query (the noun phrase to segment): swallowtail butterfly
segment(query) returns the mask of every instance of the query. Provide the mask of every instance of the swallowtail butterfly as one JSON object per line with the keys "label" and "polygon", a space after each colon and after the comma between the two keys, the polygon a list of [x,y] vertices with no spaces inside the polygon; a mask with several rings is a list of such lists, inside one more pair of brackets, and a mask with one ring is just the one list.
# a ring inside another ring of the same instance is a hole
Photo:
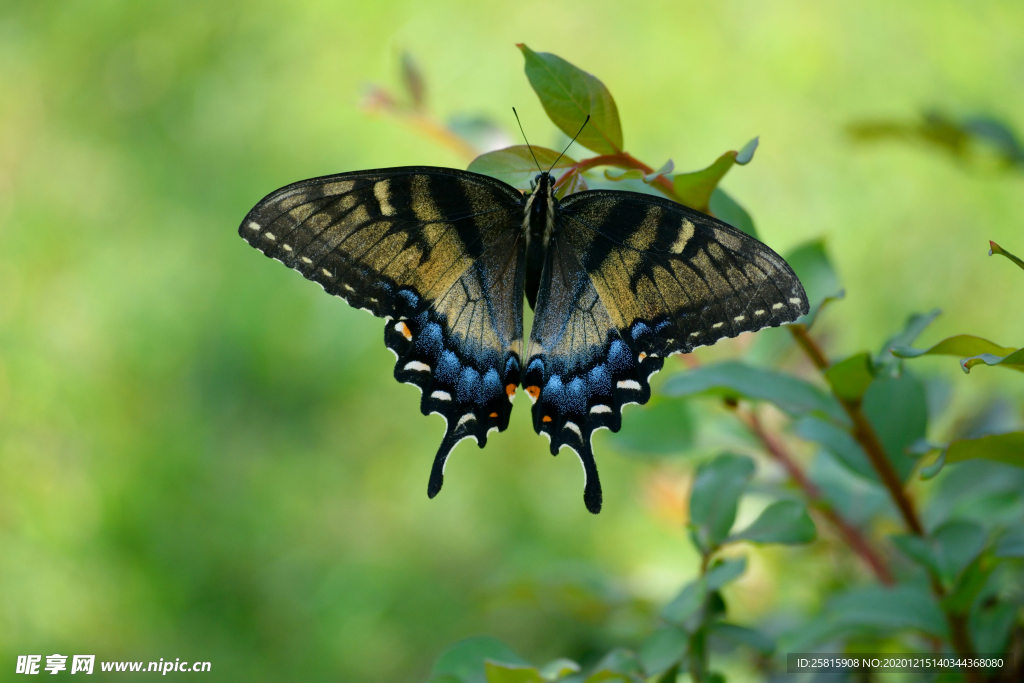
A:
{"label": "swallowtail butterfly", "polygon": [[[566,445],[578,455],[585,474],[584,503],[593,514],[601,510],[602,494],[591,443],[595,429],[620,430],[622,406],[650,399],[649,377],[661,369],[665,358],[739,334],[792,322],[809,309],[805,290],[787,263],[766,245],[725,223],[667,199],[626,191],[586,190],[557,200],[550,172],[539,172],[532,191],[525,194],[494,178],[462,170],[434,167],[402,167],[344,173],[301,181],[276,190],[258,203],[243,220],[238,233],[252,246],[321,285],[329,293],[386,320],[384,342],[397,355],[394,378],[421,388],[421,413],[442,415],[448,425],[428,478],[428,496],[440,492],[447,457],[461,440],[473,438],[482,449],[490,431],[507,429],[517,388],[522,386],[532,403],[533,429],[549,438],[552,455]],[[535,313],[528,340],[523,337],[523,295]]]}

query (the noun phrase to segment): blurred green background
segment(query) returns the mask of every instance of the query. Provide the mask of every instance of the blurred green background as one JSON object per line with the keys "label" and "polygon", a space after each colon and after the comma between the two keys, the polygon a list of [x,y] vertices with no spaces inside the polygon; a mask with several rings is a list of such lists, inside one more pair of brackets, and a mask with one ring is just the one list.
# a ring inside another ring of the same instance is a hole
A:
{"label": "blurred green background", "polygon": [[[617,99],[628,151],[657,167],[670,156],[678,169],[697,169],[757,134],[762,142],[752,165],[732,171],[723,185],[753,213],[762,238],[778,251],[824,235],[849,295],[829,312],[826,340],[834,356],[876,346],[913,311],[944,308],[921,345],[965,331],[1018,347],[1024,340],[1024,281],[1012,264],[986,256],[988,238],[1024,253],[1022,174],[966,166],[932,150],[906,145],[855,146],[843,130],[851,121],[873,117],[911,118],[932,105],[957,114],[983,112],[1024,127],[1024,6],[1017,2],[560,2],[92,1],[0,4],[0,668],[8,671],[18,653],[95,653],[99,659],[199,659],[213,662],[214,680],[416,681],[425,678],[434,655],[459,637],[494,634],[537,662],[559,654],[582,657],[648,629],[647,605],[665,601],[694,570],[696,559],[680,523],[689,460],[624,458],[606,432],[596,439],[606,510],[594,518],[582,507],[580,466],[572,456],[550,457],[520,407],[508,432],[492,437],[484,452],[464,443],[453,456],[442,495],[428,502],[425,481],[444,426],[418,413],[418,392],[393,381],[379,322],[249,249],[236,235],[237,224],[257,199],[285,183],[327,173],[396,165],[466,165],[463,159],[387,117],[369,117],[358,105],[368,81],[395,86],[400,51],[414,53],[427,76],[430,106],[443,118],[458,113],[484,114],[514,133],[509,109],[516,105],[532,142],[553,146],[559,138],[528,86],[516,42],[558,54],[601,78]],[[827,562],[821,549],[756,552],[748,575],[732,589],[739,615],[756,616],[783,604],[814,605],[813,583],[782,587],[783,563]],[[924,359],[915,367],[947,379],[961,408],[997,392],[1024,398],[1020,378],[980,368],[967,377],[952,359]],[[733,354],[743,340],[710,352]]]}

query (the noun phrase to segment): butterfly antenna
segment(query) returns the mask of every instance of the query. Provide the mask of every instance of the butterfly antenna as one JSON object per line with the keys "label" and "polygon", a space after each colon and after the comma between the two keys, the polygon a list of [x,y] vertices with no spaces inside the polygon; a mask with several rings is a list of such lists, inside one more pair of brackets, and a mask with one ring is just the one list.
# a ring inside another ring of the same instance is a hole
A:
{"label": "butterfly antenna", "polygon": [[590,115],[588,114],[583,124],[577,133],[563,151],[556,159],[549,170],[548,173],[554,168],[557,163],[568,149],[578,137],[582,132],[583,129],[590,119]]}
{"label": "butterfly antenna", "polygon": [[538,167],[538,171],[543,172],[528,140],[526,137],[517,113],[513,106],[513,112],[519,126],[524,139],[530,152],[534,159],[535,163]]}

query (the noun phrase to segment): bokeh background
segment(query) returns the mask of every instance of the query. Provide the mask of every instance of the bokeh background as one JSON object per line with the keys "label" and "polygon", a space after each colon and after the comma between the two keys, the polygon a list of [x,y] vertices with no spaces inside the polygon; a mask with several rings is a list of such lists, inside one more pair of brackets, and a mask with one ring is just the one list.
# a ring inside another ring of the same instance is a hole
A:
{"label": "bokeh background", "polygon": [[[1014,347],[1024,342],[1024,279],[1007,261],[987,257],[987,239],[1024,253],[1024,177],[912,144],[856,145],[844,130],[863,118],[913,119],[930,106],[958,115],[984,113],[1024,127],[1024,6],[1016,2],[606,2],[327,2],[322,0],[5,2],[0,6],[0,670],[10,671],[17,653],[96,653],[99,659],[199,659],[213,662],[213,680],[418,681],[444,646],[467,635],[495,634],[536,662],[561,654],[583,658],[651,630],[650,613],[694,573],[696,558],[681,524],[690,453],[640,457],[605,431],[595,440],[607,501],[600,517],[582,506],[579,464],[569,455],[552,458],[520,408],[510,428],[481,451],[467,441],[454,453],[442,495],[428,502],[424,488],[443,422],[418,414],[418,392],[394,382],[379,322],[248,248],[235,234],[240,219],[263,194],[294,180],[333,172],[409,164],[466,166],[455,153],[388,116],[370,116],[359,105],[369,81],[395,88],[401,51],[415,55],[427,79],[429,106],[442,120],[456,114],[486,115],[513,136],[515,105],[533,142],[553,146],[561,139],[529,88],[515,42],[558,54],[603,79],[617,100],[628,150],[656,167],[671,156],[678,169],[698,169],[757,134],[762,140],[753,164],[733,170],[723,185],[755,216],[762,239],[779,251],[823,235],[848,293],[826,320],[826,342],[835,356],[877,346],[914,311],[944,309],[922,342],[968,331]],[[808,551],[755,551],[749,574],[729,590],[741,620],[781,609],[814,609],[816,568],[842,561],[819,545]],[[953,359],[924,360],[916,367],[952,387],[953,414],[996,395],[1024,400],[1020,378],[982,367],[965,376]],[[728,357],[748,342],[741,339],[701,353]],[[644,409],[627,410],[624,435]]]}

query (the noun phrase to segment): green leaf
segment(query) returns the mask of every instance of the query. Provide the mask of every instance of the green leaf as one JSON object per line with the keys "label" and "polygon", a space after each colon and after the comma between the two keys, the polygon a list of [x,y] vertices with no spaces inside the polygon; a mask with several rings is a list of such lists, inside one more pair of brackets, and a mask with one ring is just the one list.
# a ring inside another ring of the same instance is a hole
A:
{"label": "green leaf", "polygon": [[752,160],[755,152],[759,144],[759,136],[752,139],[745,144],[737,154],[736,159],[736,163],[740,165],[746,165]]}
{"label": "green leaf", "polygon": [[709,208],[712,215],[758,240],[758,234],[753,220],[749,213],[725,191],[717,186],[712,193],[709,202]]}
{"label": "green leaf", "polygon": [[926,355],[945,355],[967,357],[961,360],[961,367],[967,372],[973,367],[981,363],[988,365],[999,365],[1024,372],[1024,349],[1015,349],[1011,347],[1002,347],[986,339],[971,335],[957,335],[948,338],[927,349],[917,349],[907,346],[896,345],[891,349],[893,354],[902,358],[915,358]]}
{"label": "green leaf", "polygon": [[961,520],[952,520],[942,525],[925,538],[914,535],[898,535],[890,538],[904,554],[927,570],[942,577],[951,583],[981,553],[986,541],[986,535],[981,526],[973,522]]}
{"label": "green leaf", "polygon": [[631,411],[631,429],[608,435],[607,440],[615,449],[630,454],[655,456],[685,452],[692,447],[696,428],[695,421],[691,410],[685,401],[675,400],[655,396],[643,409]]}
{"label": "green leaf", "polygon": [[673,179],[673,190],[682,203],[703,213],[710,213],[709,205],[711,197],[721,180],[735,164],[744,164],[749,162],[757,145],[757,137],[746,145],[740,152],[734,151],[729,151],[720,156],[714,163],[704,169],[690,173],[676,174]]}
{"label": "green leaf", "polygon": [[983,555],[975,559],[961,574],[951,591],[942,602],[944,609],[955,614],[968,614],[977,597],[985,586],[996,564]]}
{"label": "green leaf", "polygon": [[1024,261],[1009,252],[1002,249],[999,245],[992,241],[990,241],[990,246],[989,255],[999,254],[1009,259],[1021,268],[1024,269]]}
{"label": "green leaf", "polygon": [[[540,172],[537,168],[538,161],[545,170],[558,160],[559,152],[547,148],[534,146],[532,148],[537,158],[537,163],[526,145],[516,145],[480,155],[470,163],[467,170],[496,178],[520,190],[530,190],[532,182]],[[575,165],[576,161],[566,156],[562,156],[554,167],[556,169],[565,169]]]}
{"label": "green leaf", "polygon": [[961,366],[964,371],[969,373],[970,369],[975,366],[983,363],[989,366],[1000,366],[1024,372],[1024,347],[1009,355],[1002,357],[989,354],[983,354],[969,358],[965,358],[960,361]]}
{"label": "green leaf", "polygon": [[918,440],[925,437],[928,416],[925,386],[919,379],[905,372],[901,377],[880,377],[875,379],[864,394],[862,409],[878,436],[892,464],[902,481],[906,481],[916,465],[916,458],[907,454],[907,449]]}
{"label": "green leaf", "polygon": [[969,619],[969,626],[976,652],[983,653],[999,653],[1006,652],[1011,631],[1016,622],[1017,610],[1016,606],[1002,602],[973,611]]}
{"label": "green leaf", "polygon": [[663,672],[680,662],[687,653],[689,636],[686,632],[674,627],[668,627],[657,630],[641,644],[638,654],[646,676],[653,676]]}
{"label": "green leaf", "polygon": [[606,179],[614,181],[627,180],[641,180],[645,177],[643,171],[639,169],[616,169],[606,168],[604,171],[604,175]]}
{"label": "green leaf", "polygon": [[913,343],[920,335],[941,313],[938,308],[924,314],[913,314],[909,316],[903,330],[889,338],[873,361],[875,375],[894,374],[899,367],[899,362],[890,349],[895,346],[907,346]]}
{"label": "green leaf", "polygon": [[674,169],[674,162],[670,159],[658,169],[650,173],[643,175],[642,179],[645,184],[651,184],[655,182],[657,178],[671,173]]}
{"label": "green leaf", "polygon": [[623,648],[615,648],[606,655],[594,668],[594,672],[586,679],[585,683],[597,683],[607,681],[621,681],[627,683],[634,681],[633,674],[642,674],[642,667],[635,654]]}
{"label": "green leaf", "polygon": [[973,521],[953,520],[942,525],[930,535],[941,575],[950,580],[955,579],[981,552],[986,542],[986,535],[984,529]]}
{"label": "green leaf", "polygon": [[570,137],[576,135],[588,114],[591,118],[575,141],[583,146],[601,154],[614,154],[623,151],[623,137],[616,105],[609,91],[600,80],[554,54],[534,52],[524,44],[517,44],[524,56],[526,75],[551,121]]}
{"label": "green leaf", "polygon": [[720,395],[738,399],[769,400],[790,416],[799,416],[814,413],[824,415],[842,424],[847,423],[847,417],[835,398],[811,384],[790,375],[754,367],[738,362],[730,361],[701,367],[669,378],[662,387],[662,394],[676,397],[704,394]]}
{"label": "green leaf", "polygon": [[560,178],[556,189],[556,197],[561,200],[570,195],[588,190],[587,184],[583,176],[578,171],[570,171],[568,177],[564,180]]}
{"label": "green leaf", "polygon": [[816,528],[808,513],[805,504],[796,501],[782,500],[770,504],[749,527],[731,537],[730,541],[745,541],[764,544],[772,543],[781,544],[804,544],[812,542],[816,537]]}
{"label": "green leaf", "polygon": [[842,296],[839,279],[827,254],[824,241],[820,239],[801,244],[786,255],[785,259],[803,284],[812,309],[805,318],[813,319],[818,308],[822,306],[826,298],[836,298]]}
{"label": "green leaf", "polygon": [[808,475],[817,486],[827,501],[839,514],[855,527],[864,527],[877,515],[885,511],[894,511],[892,500],[879,482],[852,475],[849,469],[840,464],[839,460],[829,452],[823,450],[816,455],[809,468]]}
{"label": "green leaf", "polygon": [[936,459],[931,464],[921,467],[920,472],[920,479],[927,480],[934,478],[944,467],[946,460],[946,450],[942,450]]}
{"label": "green leaf", "polygon": [[940,637],[947,637],[947,628],[945,618],[927,588],[914,584],[905,584],[889,588],[878,586],[856,588],[839,595],[830,601],[825,610],[828,622],[845,628],[862,627],[878,633],[889,633],[909,629]]}
{"label": "green leaf", "polygon": [[800,438],[819,443],[848,468],[863,477],[872,481],[879,481],[878,475],[860,445],[847,430],[832,423],[812,416],[808,416],[799,419],[794,425],[794,431]]}
{"label": "green leaf", "polygon": [[711,626],[710,633],[734,644],[747,646],[764,656],[770,656],[775,652],[776,644],[773,639],[760,631],[746,627],[724,622],[717,622]]}
{"label": "green leaf", "polygon": [[584,683],[636,683],[637,679],[627,674],[619,672],[605,670],[601,670],[593,673],[585,679]]}
{"label": "green leaf", "polygon": [[463,679],[450,674],[431,676],[426,683],[464,683]]}
{"label": "green leaf", "polygon": [[687,625],[691,618],[699,613],[708,595],[707,584],[703,576],[687,584],[674,599],[663,608],[662,617],[670,623],[682,626]]}
{"label": "green leaf", "polygon": [[716,560],[711,566],[705,575],[706,586],[709,591],[716,591],[740,577],[746,570],[747,561],[745,557],[723,560]]}
{"label": "green leaf", "polygon": [[734,523],[739,499],[744,488],[754,472],[754,463],[749,457],[725,454],[699,466],[693,482],[689,503],[690,513],[690,525],[695,542],[704,554],[709,552],[720,544],[728,535]]}
{"label": "green leaf", "polygon": [[523,666],[498,663],[487,660],[485,664],[486,679],[487,683],[546,683],[539,670],[531,666]]}
{"label": "green leaf", "polygon": [[995,548],[995,556],[1001,558],[1024,558],[1024,528],[1019,527],[1015,527],[1005,531],[999,539]]}
{"label": "green leaf", "polygon": [[547,681],[555,681],[580,671],[581,669],[580,665],[574,661],[566,658],[559,658],[548,663],[541,667],[540,672],[543,678]]}
{"label": "green leaf", "polygon": [[1024,432],[1010,432],[1008,433],[989,435],[977,438],[954,441],[947,450],[945,458],[947,463],[954,463],[979,458],[983,458],[1013,465],[1024,468]]}
{"label": "green leaf", "polygon": [[865,352],[848,357],[844,360],[834,364],[825,371],[825,376],[837,396],[846,400],[859,401],[874,378],[871,365],[871,357],[869,353]]}
{"label": "green leaf", "polygon": [[931,543],[926,539],[913,534],[890,535],[890,540],[903,554],[929,572],[940,574],[939,564]]}
{"label": "green leaf", "polygon": [[451,676],[465,683],[487,683],[485,668],[485,660],[515,665],[528,666],[528,663],[506,645],[495,638],[483,636],[465,639],[452,645],[437,658],[432,670],[432,676]]}
{"label": "green leaf", "polygon": [[1005,356],[1013,353],[1015,349],[1008,347],[1002,347],[986,339],[971,335],[957,335],[943,340],[928,349],[918,349],[903,345],[896,345],[891,348],[894,355],[903,358],[915,358],[926,355],[972,356],[986,354]]}

